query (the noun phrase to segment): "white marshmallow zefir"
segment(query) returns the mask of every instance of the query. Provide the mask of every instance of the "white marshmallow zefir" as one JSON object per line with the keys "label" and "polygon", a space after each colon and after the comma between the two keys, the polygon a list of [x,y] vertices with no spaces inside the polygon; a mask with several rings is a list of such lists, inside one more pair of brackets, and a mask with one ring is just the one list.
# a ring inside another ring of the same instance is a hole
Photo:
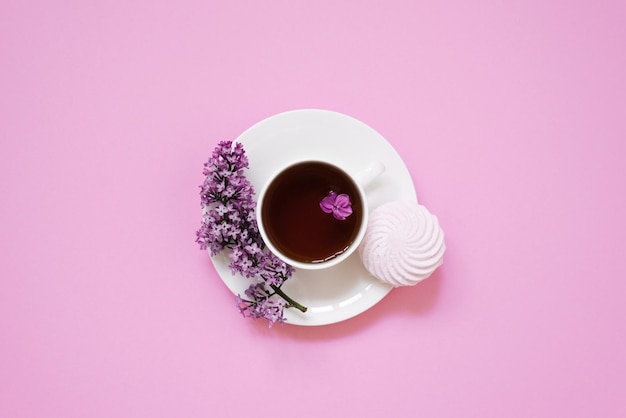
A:
{"label": "white marshmallow zefir", "polygon": [[359,249],[359,253],[366,269],[376,278],[395,287],[415,285],[430,276],[443,262],[443,255],[445,251],[444,233],[439,224],[436,216],[432,215],[425,207],[415,202],[405,201],[394,201],[382,205],[371,212],[369,218],[367,231]]}

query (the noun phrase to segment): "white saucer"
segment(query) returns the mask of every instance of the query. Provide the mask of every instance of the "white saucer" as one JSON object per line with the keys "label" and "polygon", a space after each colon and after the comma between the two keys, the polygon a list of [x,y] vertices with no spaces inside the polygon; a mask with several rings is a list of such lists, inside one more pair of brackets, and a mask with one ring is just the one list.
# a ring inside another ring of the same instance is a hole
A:
{"label": "white saucer", "polygon": [[[315,159],[328,161],[342,167],[350,173],[356,173],[366,168],[371,161],[379,160],[386,166],[386,171],[365,189],[368,199],[370,212],[381,204],[394,200],[417,200],[413,183],[405,164],[395,150],[379,133],[356,119],[339,113],[323,110],[297,110],[274,115],[254,125],[243,133],[237,140],[242,143],[249,160],[249,169],[244,173],[257,191],[277,168],[299,159]],[[281,288],[290,296],[309,309],[305,314],[293,308],[284,310],[288,324],[308,326],[336,323],[353,317],[369,309],[387,295],[392,288],[371,276],[363,266],[357,252],[337,266],[328,269],[315,271],[297,270]],[[233,293],[243,295],[250,284],[250,280],[231,273],[228,256],[222,253],[212,258],[215,268],[224,282]]]}

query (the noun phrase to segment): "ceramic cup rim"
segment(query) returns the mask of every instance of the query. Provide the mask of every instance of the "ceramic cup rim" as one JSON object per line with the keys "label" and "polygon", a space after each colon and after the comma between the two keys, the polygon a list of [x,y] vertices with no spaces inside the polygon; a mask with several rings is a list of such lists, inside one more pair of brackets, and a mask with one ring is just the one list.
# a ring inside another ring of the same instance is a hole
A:
{"label": "ceramic cup rim", "polygon": [[[281,260],[297,269],[314,270],[321,270],[335,266],[343,261],[353,254],[360,244],[365,235],[368,222],[368,207],[367,198],[363,189],[357,178],[335,163],[319,159],[309,158],[295,160],[284,165],[275,171],[270,175],[261,188],[258,197],[256,212],[256,219],[258,228],[261,236],[265,244],[270,251]],[[267,191],[269,187],[278,176],[286,170],[294,166],[303,163],[320,163],[332,166],[338,170],[351,180],[356,187],[362,206],[362,211],[361,222],[357,233],[354,239],[348,248],[341,254],[329,260],[321,262],[311,263],[295,260],[282,253],[271,241],[267,234],[262,220],[263,202]]]}

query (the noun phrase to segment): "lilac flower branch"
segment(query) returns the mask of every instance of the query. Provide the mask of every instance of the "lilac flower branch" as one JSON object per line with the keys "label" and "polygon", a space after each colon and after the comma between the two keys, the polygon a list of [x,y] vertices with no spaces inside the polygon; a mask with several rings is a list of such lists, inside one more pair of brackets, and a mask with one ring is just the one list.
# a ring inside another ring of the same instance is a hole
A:
{"label": "lilac flower branch", "polygon": [[[243,173],[244,169],[248,168],[248,160],[241,143],[234,144],[230,141],[222,141],[217,145],[207,163],[205,163],[203,173],[206,177],[200,192],[203,215],[200,229],[196,233],[196,241],[203,250],[208,249],[212,257],[224,250],[229,250],[230,268],[233,274],[240,274],[254,281],[245,292],[246,300],[237,294],[237,304],[244,317],[257,318],[265,318],[271,326],[276,322],[284,323],[284,308],[296,308],[305,313],[306,308],[292,299],[281,290],[281,286],[290,278],[294,268],[280,260],[267,250],[259,232],[255,214],[254,189]],[[270,299],[275,295],[281,296],[282,300]]]}

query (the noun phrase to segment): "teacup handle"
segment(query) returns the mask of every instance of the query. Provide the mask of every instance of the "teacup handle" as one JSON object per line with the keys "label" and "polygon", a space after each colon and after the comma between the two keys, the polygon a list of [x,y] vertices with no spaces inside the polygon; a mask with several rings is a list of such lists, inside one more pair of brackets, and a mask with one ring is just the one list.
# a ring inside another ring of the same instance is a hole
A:
{"label": "teacup handle", "polygon": [[370,184],[380,175],[385,171],[385,167],[383,163],[379,161],[373,161],[364,169],[356,174],[355,178],[357,182],[362,188],[366,188]]}

